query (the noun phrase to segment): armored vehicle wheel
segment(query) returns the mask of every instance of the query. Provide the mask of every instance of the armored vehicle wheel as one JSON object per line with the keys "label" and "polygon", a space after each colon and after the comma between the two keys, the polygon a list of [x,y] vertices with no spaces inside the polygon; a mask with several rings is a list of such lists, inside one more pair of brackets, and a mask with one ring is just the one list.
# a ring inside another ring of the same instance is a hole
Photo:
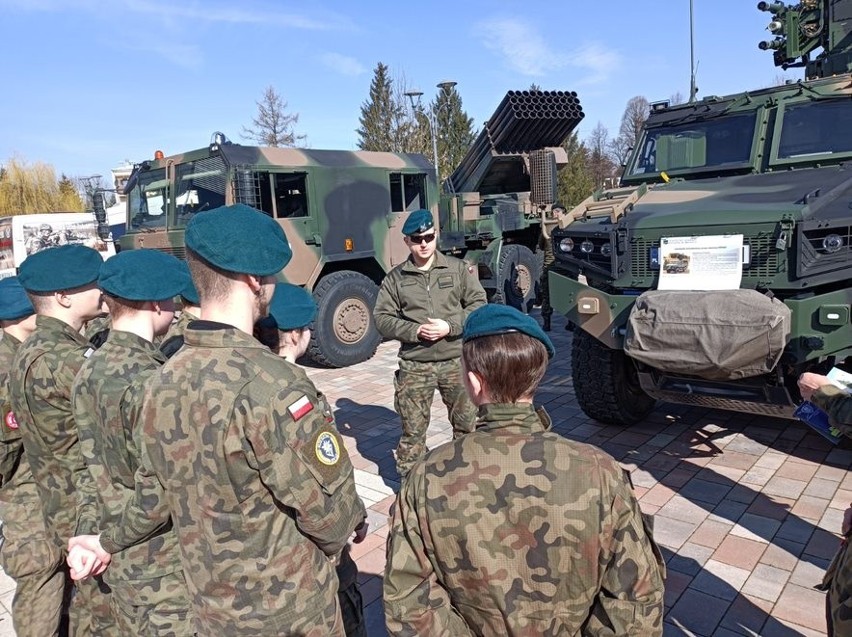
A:
{"label": "armored vehicle wheel", "polygon": [[643,392],[639,384],[634,362],[620,350],[610,349],[582,329],[576,329],[573,334],[572,353],[572,372],[573,384],[578,403],[583,412],[590,417],[607,424],[624,425],[636,424],[647,416],[652,410],[656,401]]}
{"label": "armored vehicle wheel", "polygon": [[507,244],[501,250],[498,265],[498,294],[502,293],[505,303],[526,313],[531,310],[536,298],[536,293],[541,273],[541,263],[529,248],[523,245],[515,244]]}
{"label": "armored vehicle wheel", "polygon": [[350,271],[339,271],[324,277],[312,292],[318,307],[308,351],[310,358],[320,364],[332,367],[343,367],[362,362],[372,357],[381,341],[381,337],[376,328],[372,314],[379,289],[372,280],[362,274]]}

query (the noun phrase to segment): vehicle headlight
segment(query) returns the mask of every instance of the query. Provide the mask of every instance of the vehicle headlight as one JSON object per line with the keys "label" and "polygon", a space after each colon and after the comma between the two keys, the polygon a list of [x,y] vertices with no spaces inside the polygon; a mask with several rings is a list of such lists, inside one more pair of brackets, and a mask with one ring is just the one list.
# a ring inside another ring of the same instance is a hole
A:
{"label": "vehicle headlight", "polygon": [[562,239],[559,243],[559,247],[560,251],[565,252],[571,252],[574,247],[574,241],[569,237],[567,237]]}
{"label": "vehicle headlight", "polygon": [[835,253],[841,250],[844,242],[842,237],[837,234],[830,234],[822,239],[822,246],[825,251],[830,254]]}
{"label": "vehicle headlight", "polygon": [[588,254],[594,251],[594,245],[591,240],[586,239],[581,243],[580,248],[581,252]]}
{"label": "vehicle headlight", "polygon": [[602,255],[607,257],[611,256],[612,252],[612,244],[608,242],[606,242],[601,246],[600,251]]}

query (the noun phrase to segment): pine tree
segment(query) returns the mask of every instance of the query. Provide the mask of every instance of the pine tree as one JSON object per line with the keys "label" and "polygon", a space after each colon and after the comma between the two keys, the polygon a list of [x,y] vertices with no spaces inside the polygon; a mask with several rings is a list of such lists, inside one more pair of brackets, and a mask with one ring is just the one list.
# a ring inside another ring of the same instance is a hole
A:
{"label": "pine tree", "polygon": [[588,148],[579,140],[576,130],[561,144],[566,151],[568,159],[567,165],[561,169],[558,175],[558,194],[559,202],[569,210],[588,197],[594,189],[594,181],[589,169],[590,154]]}
{"label": "pine tree", "polygon": [[400,102],[395,94],[393,83],[388,73],[389,68],[380,61],[374,70],[374,74],[370,87],[369,98],[361,105],[360,128],[355,131],[359,134],[358,146],[361,150],[378,151],[390,151],[399,150],[399,133],[400,122],[405,120],[405,107]]}
{"label": "pine tree", "polygon": [[257,108],[257,115],[252,120],[253,128],[243,127],[242,137],[252,141],[261,146],[284,147],[294,147],[298,141],[304,141],[307,136],[294,133],[294,126],[298,123],[299,113],[287,113],[286,109],[288,105],[272,86],[268,86],[265,90],[261,100],[256,102]]}
{"label": "pine tree", "polygon": [[454,87],[446,89],[442,89],[430,106],[436,115],[437,143],[439,170],[439,174],[442,180],[447,179],[459,164],[476,138],[473,131],[473,119],[463,110],[461,97]]}

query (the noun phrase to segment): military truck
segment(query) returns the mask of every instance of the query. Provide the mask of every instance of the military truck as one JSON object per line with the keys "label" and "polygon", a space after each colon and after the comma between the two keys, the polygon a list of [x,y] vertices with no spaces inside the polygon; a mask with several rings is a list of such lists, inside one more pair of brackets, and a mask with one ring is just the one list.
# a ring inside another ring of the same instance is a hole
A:
{"label": "military truck", "polygon": [[470,261],[493,300],[509,302],[528,309],[534,302],[541,269],[541,256],[536,254],[541,214],[554,201],[556,170],[566,157],[560,146],[584,115],[575,93],[563,91],[509,91],[457,169],[440,187],[434,166],[420,154],[253,147],[233,143],[217,132],[208,147],[167,157],[160,153],[136,166],[127,183],[127,231],[120,241],[122,249],[156,248],[184,257],[184,228],[192,216],[224,204],[245,203],[271,216],[283,227],[293,249],[293,257],[280,278],[310,289],[319,307],[309,353],[316,362],[331,366],[345,366],[371,358],[381,340],[371,314],[383,275],[409,256],[400,231],[411,211],[428,208],[439,221],[439,250]]}
{"label": "military truck", "polygon": [[558,270],[550,273],[551,303],[573,326],[572,373],[578,404],[587,415],[603,422],[629,426],[647,416],[657,400],[791,418],[800,399],[795,380],[803,371],[825,372],[833,366],[849,369],[852,335],[850,316],[852,288],[852,0],[806,0],[796,5],[760,2],[758,8],[771,14],[772,39],[759,47],[773,52],[776,66],[805,68],[805,79],[793,83],[677,105],[654,105],[617,188],[596,193],[568,214],[552,234]]}

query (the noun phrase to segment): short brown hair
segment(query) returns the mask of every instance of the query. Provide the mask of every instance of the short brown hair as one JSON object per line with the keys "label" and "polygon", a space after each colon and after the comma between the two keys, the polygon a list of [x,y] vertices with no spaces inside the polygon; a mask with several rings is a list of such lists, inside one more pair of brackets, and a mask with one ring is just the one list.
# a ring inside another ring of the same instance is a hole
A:
{"label": "short brown hair", "polygon": [[124,299],[104,293],[103,299],[109,309],[109,313],[113,320],[138,311],[142,310],[147,302],[145,301],[136,301]]}
{"label": "short brown hair", "polygon": [[533,397],[548,365],[548,353],[542,342],[521,332],[513,332],[475,338],[464,343],[462,354],[466,370],[474,372],[484,380],[491,398],[498,403],[514,403],[521,399]]}
{"label": "short brown hair", "polygon": [[200,302],[222,301],[227,298],[231,290],[231,284],[237,275],[221,269],[213,265],[193,251],[187,248],[186,253],[186,260],[190,270],[192,280],[198,292]]}
{"label": "short brown hair", "polygon": [[34,309],[37,314],[43,314],[52,307],[52,301],[54,297],[54,292],[43,293],[39,293],[27,291],[26,293]]}

